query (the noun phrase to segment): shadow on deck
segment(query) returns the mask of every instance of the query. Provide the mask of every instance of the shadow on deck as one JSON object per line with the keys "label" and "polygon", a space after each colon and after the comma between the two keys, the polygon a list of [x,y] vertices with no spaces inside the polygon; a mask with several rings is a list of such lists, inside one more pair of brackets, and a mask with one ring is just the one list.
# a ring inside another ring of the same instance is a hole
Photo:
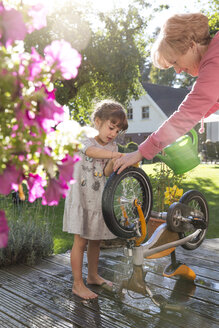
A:
{"label": "shadow on deck", "polygon": [[[99,294],[98,300],[92,301],[83,301],[71,293],[72,283],[69,254],[56,255],[43,260],[38,264],[32,267],[24,265],[18,265],[0,269],[0,328],[26,327],[43,328],[55,327],[60,328],[70,327],[109,328],[125,328],[129,327],[138,328],[144,327],[153,328],[167,328],[190,327],[219,328],[219,322],[218,308],[219,302],[219,239],[207,240],[196,251],[186,251],[179,246],[176,251],[177,258],[191,267],[197,274],[195,284],[175,278],[167,278],[162,276],[163,269],[169,262],[169,257],[153,260],[144,260],[145,281],[154,294],[160,294],[166,298],[173,304],[178,306],[174,310],[162,311],[151,302],[150,298],[133,292],[126,292],[119,296],[116,290],[110,292],[100,287],[92,287],[92,289]],[[133,267],[123,255],[123,249],[119,248],[101,250],[99,272],[105,278],[115,282],[116,286],[124,279],[129,277]],[[86,278],[87,269],[85,257],[84,278]]]}

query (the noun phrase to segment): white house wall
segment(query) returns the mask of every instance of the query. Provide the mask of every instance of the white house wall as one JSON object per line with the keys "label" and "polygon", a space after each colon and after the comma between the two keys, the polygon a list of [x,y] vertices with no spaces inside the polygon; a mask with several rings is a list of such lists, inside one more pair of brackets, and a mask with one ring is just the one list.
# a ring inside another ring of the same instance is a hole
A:
{"label": "white house wall", "polygon": [[[129,120],[128,121],[129,126],[127,132],[128,133],[150,133],[156,130],[167,118],[167,117],[164,113],[157,105],[153,100],[148,94],[142,96],[139,100],[134,101],[136,100],[131,101],[130,107],[132,107],[133,111],[133,119]],[[149,106],[149,118],[146,118],[142,119],[142,107],[144,107],[145,106]]]}
{"label": "white house wall", "polygon": [[209,139],[213,142],[219,141],[219,123],[217,122],[213,122],[205,124],[207,125],[206,132],[207,132],[206,135],[206,139]]}
{"label": "white house wall", "polygon": [[[207,119],[207,121],[210,121],[206,123],[206,139],[210,139],[212,142],[216,142],[219,141],[219,111],[218,109],[211,117],[211,114]],[[212,120],[211,119],[212,116]]]}

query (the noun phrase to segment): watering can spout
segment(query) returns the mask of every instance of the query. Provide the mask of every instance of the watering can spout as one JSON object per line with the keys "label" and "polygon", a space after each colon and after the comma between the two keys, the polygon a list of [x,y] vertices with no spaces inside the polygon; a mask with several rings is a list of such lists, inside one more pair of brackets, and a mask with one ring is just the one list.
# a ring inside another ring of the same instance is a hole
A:
{"label": "watering can spout", "polygon": [[192,169],[200,164],[200,160],[198,156],[198,137],[196,132],[193,128],[190,132],[191,136],[187,135],[182,136],[173,143],[164,148],[164,155],[158,154],[155,156],[158,158],[174,171],[175,174],[182,174]]}

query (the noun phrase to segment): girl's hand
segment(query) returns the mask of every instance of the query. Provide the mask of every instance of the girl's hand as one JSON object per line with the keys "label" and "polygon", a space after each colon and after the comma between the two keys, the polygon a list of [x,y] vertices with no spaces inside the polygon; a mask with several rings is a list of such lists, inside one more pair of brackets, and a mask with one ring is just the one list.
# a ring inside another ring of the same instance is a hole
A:
{"label": "girl's hand", "polygon": [[123,153],[115,152],[114,151],[115,156],[116,157],[114,157],[108,161],[108,162],[104,170],[104,175],[106,176],[110,176],[111,174],[112,172],[113,174],[113,168],[115,161],[119,158],[124,155]]}
{"label": "girl's hand", "polygon": [[115,172],[118,168],[119,169],[117,173],[118,174],[120,173],[127,167],[137,163],[142,160],[143,157],[142,156],[139,150],[136,151],[131,153],[124,154],[126,155],[119,157],[121,158],[116,159],[114,164],[113,169]]}
{"label": "girl's hand", "polygon": [[110,158],[114,161],[119,158],[123,156],[125,154],[118,152],[112,152],[112,157]]}

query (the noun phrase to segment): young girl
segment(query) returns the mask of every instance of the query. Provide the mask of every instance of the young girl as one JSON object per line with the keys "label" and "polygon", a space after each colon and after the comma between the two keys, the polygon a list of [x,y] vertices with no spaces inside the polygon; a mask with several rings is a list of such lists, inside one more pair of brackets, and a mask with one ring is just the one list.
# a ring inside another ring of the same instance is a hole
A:
{"label": "young girl", "polygon": [[114,140],[118,135],[120,131],[125,131],[128,127],[127,118],[124,110],[120,103],[109,100],[105,100],[98,104],[93,114],[93,120],[95,128],[99,131],[98,135],[94,138],[87,139],[84,143],[84,147],[80,154],[81,160],[75,164],[74,175],[76,182],[72,184],[66,199],[65,206],[63,224],[63,230],[74,234],[74,242],[71,253],[71,264],[74,280],[72,292],[84,299],[92,299],[98,296],[84,285],[82,275],[83,255],[87,244],[88,271],[87,284],[101,285],[105,284],[112,285],[112,283],[104,279],[98,275],[98,265],[101,240],[115,238],[115,236],[110,232],[105,224],[102,214],[102,208],[101,204],[102,194],[106,180],[105,177],[110,175],[113,170],[113,161],[123,155],[118,152],[118,148]]}

